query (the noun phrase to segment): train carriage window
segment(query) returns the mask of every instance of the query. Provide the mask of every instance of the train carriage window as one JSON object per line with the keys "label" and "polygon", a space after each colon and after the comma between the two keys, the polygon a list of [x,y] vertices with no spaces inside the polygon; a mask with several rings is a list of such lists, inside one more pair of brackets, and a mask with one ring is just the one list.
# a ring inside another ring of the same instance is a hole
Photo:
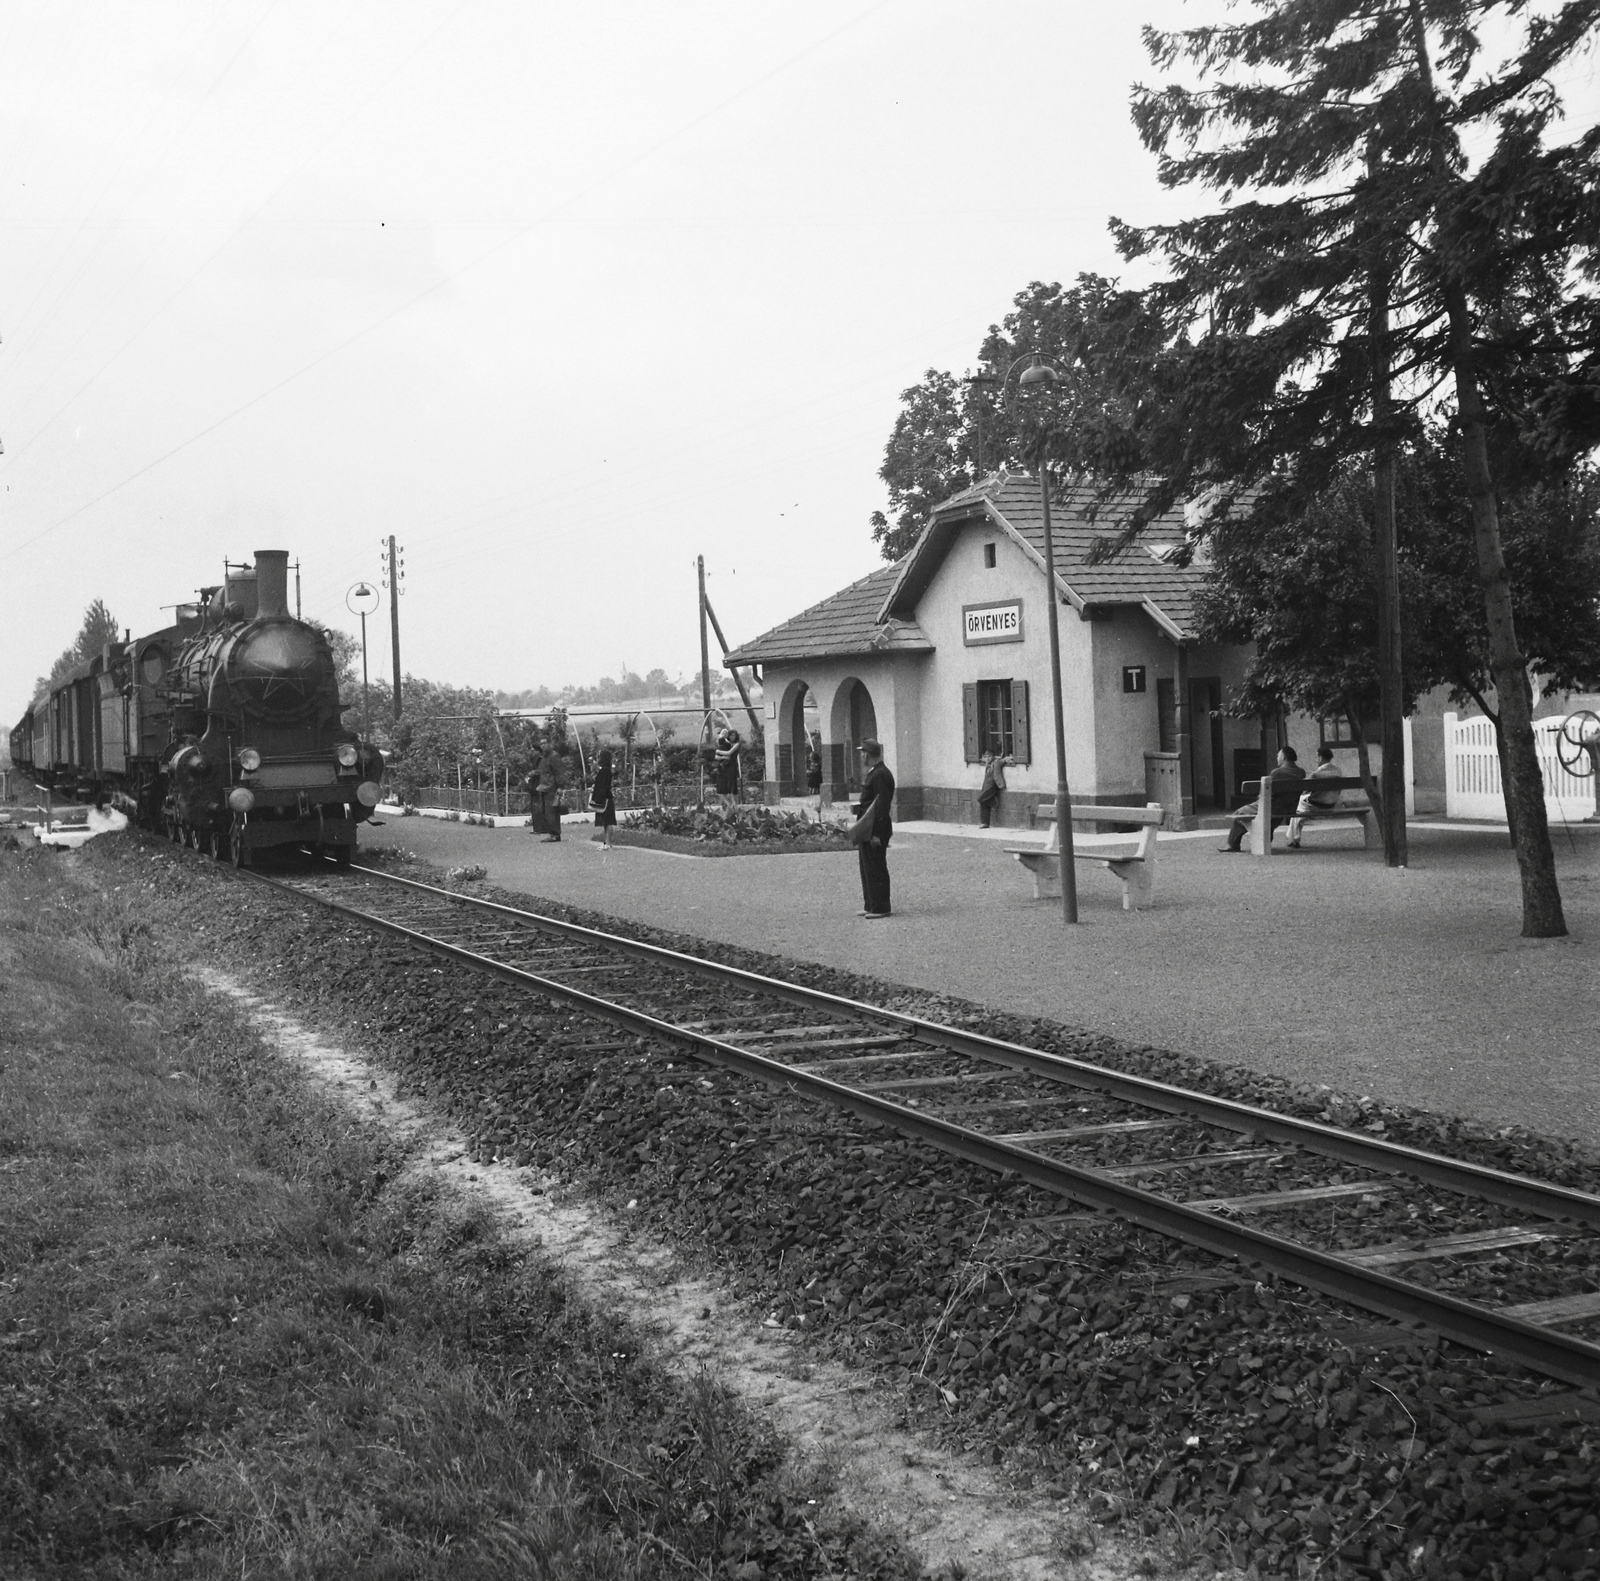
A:
{"label": "train carriage window", "polygon": [[145,650],[140,662],[140,671],[142,679],[151,686],[159,684],[165,675],[166,667],[166,656],[158,646]]}

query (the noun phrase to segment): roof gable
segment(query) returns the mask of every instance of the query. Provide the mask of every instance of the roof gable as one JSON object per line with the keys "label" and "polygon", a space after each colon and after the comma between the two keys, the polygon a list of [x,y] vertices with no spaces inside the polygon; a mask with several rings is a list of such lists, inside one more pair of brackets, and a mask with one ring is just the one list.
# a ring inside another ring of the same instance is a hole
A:
{"label": "roof gable", "polygon": [[883,615],[884,599],[900,572],[900,563],[879,567],[864,578],[729,653],[723,663],[729,666],[891,652],[932,652],[932,646],[914,620]]}
{"label": "roof gable", "polygon": [[[1169,635],[1182,640],[1195,636],[1194,598],[1206,575],[1203,567],[1173,565],[1160,553],[1186,541],[1184,507],[1178,504],[1153,520],[1140,541],[1100,564],[1089,563],[1095,542],[1114,535],[1127,521],[1141,498],[1133,491],[1103,501],[1092,482],[1080,481],[1051,489],[1052,544],[1058,590],[1075,607],[1130,605],[1144,608]],[[1043,574],[1043,509],[1035,477],[1001,471],[943,502],[902,564],[881,610],[884,618],[910,618],[961,529],[982,521],[1010,536]]]}

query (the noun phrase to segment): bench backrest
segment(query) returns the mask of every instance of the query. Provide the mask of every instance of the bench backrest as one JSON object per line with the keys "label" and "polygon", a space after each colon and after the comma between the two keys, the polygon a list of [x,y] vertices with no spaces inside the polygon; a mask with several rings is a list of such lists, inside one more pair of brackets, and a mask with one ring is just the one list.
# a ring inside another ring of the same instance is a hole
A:
{"label": "bench backrest", "polygon": [[[1092,804],[1081,804],[1070,807],[1073,822],[1106,822],[1142,825],[1159,825],[1166,816],[1166,808],[1159,804],[1141,807],[1121,807]],[[1036,817],[1053,823],[1057,814],[1054,803],[1035,807]]]}
{"label": "bench backrest", "polygon": [[[1366,782],[1358,777],[1323,777],[1287,778],[1275,773],[1271,778],[1273,807],[1276,814],[1286,808],[1292,812],[1302,795],[1309,793],[1321,795],[1331,792],[1343,793],[1348,790],[1367,792]],[[1259,799],[1261,779],[1242,781],[1241,789],[1248,798]]]}

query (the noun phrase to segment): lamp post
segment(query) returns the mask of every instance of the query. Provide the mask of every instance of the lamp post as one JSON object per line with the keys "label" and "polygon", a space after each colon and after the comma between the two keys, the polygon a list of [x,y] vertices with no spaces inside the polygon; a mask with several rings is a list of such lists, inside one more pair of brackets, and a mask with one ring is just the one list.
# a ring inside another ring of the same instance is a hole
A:
{"label": "lamp post", "polygon": [[[1042,511],[1050,657],[1050,672],[1056,766],[1055,818],[1060,850],[1060,878],[1064,925],[1078,923],[1078,914],[1070,797],[1067,778],[1057,590],[1055,586],[1051,507],[1044,451],[1041,443],[1037,464]],[[1059,382],[1060,373],[1036,352],[1015,359],[1001,380],[1002,392],[1016,368],[1025,360],[1030,360],[1018,379],[1018,388]]]}
{"label": "lamp post", "polygon": [[364,743],[370,741],[370,720],[369,715],[366,623],[367,615],[377,610],[379,600],[379,592],[368,583],[362,582],[353,586],[347,594],[347,607],[361,618],[362,650],[362,738]]}

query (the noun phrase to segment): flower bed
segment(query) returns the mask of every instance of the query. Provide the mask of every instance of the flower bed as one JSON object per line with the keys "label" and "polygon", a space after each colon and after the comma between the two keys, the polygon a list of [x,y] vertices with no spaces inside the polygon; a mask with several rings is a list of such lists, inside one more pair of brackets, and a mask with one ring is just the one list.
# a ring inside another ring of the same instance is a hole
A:
{"label": "flower bed", "polygon": [[852,850],[845,825],[820,823],[800,814],[762,806],[747,805],[728,810],[717,807],[656,807],[629,814],[612,831],[613,842],[707,857],[764,854],[792,854]]}

